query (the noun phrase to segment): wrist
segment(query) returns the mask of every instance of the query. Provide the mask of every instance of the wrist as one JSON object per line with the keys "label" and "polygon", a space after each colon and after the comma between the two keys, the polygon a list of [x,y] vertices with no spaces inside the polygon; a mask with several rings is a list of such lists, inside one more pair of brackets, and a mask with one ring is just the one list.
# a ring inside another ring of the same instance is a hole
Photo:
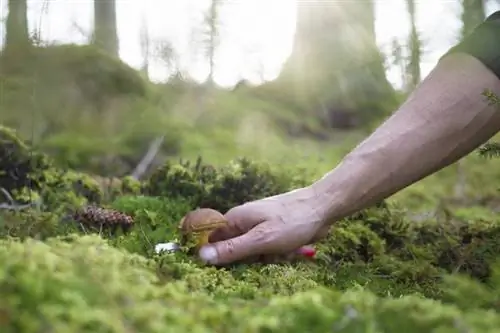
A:
{"label": "wrist", "polygon": [[311,199],[317,212],[326,223],[330,225],[358,210],[366,198],[366,193],[362,184],[368,181],[365,176],[366,172],[366,163],[355,156],[357,155],[350,152],[337,167],[309,186],[311,192],[314,199]]}
{"label": "wrist", "polygon": [[343,212],[346,210],[346,200],[343,192],[331,188],[327,183],[327,179],[322,179],[307,187],[308,195],[308,205],[314,213],[317,219],[324,225],[330,225],[334,223],[345,216]]}
{"label": "wrist", "polygon": [[334,223],[343,217],[342,211],[344,210],[345,204],[345,200],[342,198],[341,193],[336,193],[339,191],[327,191],[325,185],[320,182],[316,182],[310,186],[311,194],[310,204],[311,208],[315,211],[315,213],[324,225],[330,225]]}
{"label": "wrist", "polygon": [[302,221],[323,226],[328,223],[328,218],[327,218],[330,205],[325,195],[321,195],[317,191],[315,187],[311,185],[297,189],[272,197],[267,198],[263,200],[276,200],[282,207],[287,214]]}

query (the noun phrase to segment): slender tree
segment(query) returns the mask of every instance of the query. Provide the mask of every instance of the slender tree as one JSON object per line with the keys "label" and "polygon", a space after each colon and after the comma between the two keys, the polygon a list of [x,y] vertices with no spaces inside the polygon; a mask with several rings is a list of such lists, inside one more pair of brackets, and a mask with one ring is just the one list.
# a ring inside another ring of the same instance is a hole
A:
{"label": "slender tree", "polygon": [[212,0],[210,7],[209,13],[206,20],[208,25],[209,30],[208,35],[209,36],[208,41],[207,50],[209,62],[209,75],[208,80],[211,85],[214,81],[215,61],[215,54],[218,43],[218,37],[219,33],[218,28],[218,8],[220,0]]}
{"label": "slender tree", "polygon": [[393,38],[391,45],[391,49],[392,51],[391,55],[393,60],[391,64],[391,65],[395,66],[400,70],[401,74],[401,82],[405,85],[406,85],[408,81],[408,77],[407,68],[408,67],[406,58],[403,54],[403,47],[397,38]]}
{"label": "slender tree", "polygon": [[8,14],[6,22],[6,44],[5,46],[6,50],[15,47],[23,47],[31,44],[28,31],[27,6],[27,0],[9,0],[8,5]]}
{"label": "slender tree", "polygon": [[421,45],[416,25],[416,19],[415,0],[406,0],[407,4],[407,7],[410,19],[410,30],[409,45],[410,57],[408,65],[407,72],[409,76],[410,82],[407,82],[407,89],[410,90],[414,89],[421,81],[421,73],[420,69],[421,57]]}
{"label": "slender tree", "polygon": [[216,55],[219,43],[219,33],[220,27],[219,10],[223,0],[212,0],[208,6],[204,8],[201,17],[196,11],[192,10],[192,25],[189,38],[189,56],[192,62],[201,62],[207,64],[208,62],[208,75],[205,86],[212,86],[214,79],[214,75],[216,64]]}
{"label": "slender tree", "polygon": [[116,15],[116,5],[115,0],[94,0],[94,30],[93,43],[111,55],[118,56],[118,41]]}
{"label": "slender tree", "polygon": [[[462,38],[468,35],[479,24],[486,18],[484,7],[484,0],[462,0],[462,5],[463,9],[461,17],[463,25],[461,31]],[[465,195],[465,187],[467,179],[466,171],[463,160],[461,160],[456,163],[457,179],[454,190],[454,194],[456,198],[463,198]]]}

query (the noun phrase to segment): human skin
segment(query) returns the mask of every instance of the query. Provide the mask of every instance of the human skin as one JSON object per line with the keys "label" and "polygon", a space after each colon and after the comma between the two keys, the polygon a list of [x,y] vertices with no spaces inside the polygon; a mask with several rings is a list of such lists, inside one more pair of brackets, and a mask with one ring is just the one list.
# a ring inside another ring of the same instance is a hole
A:
{"label": "human skin", "polygon": [[308,187],[245,204],[231,209],[226,215],[229,225],[214,232],[210,240],[213,243],[202,248],[199,254],[202,260],[210,264],[221,265],[257,256],[287,253],[322,238],[335,221],[374,204],[427,176],[455,162],[484,143],[500,130],[500,111],[498,105],[492,105],[483,94],[487,90],[500,96],[500,79],[475,57],[462,53],[453,53],[444,57],[393,115],[389,118],[351,152],[330,172]]}

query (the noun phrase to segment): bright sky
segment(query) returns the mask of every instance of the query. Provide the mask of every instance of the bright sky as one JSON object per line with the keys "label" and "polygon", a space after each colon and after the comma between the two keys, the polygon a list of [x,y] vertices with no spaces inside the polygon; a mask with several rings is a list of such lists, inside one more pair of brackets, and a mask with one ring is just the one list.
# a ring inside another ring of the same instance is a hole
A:
{"label": "bright sky", "polygon": [[[215,75],[215,79],[220,85],[231,86],[243,78],[258,83],[262,78],[273,79],[278,75],[282,64],[291,51],[295,24],[295,2],[290,0],[225,0],[226,5],[221,15],[224,22]],[[189,56],[189,41],[192,34],[194,23],[201,19],[201,10],[209,5],[210,0],[117,0],[117,15],[120,44],[120,56],[124,61],[137,68],[143,63],[140,41],[140,33],[143,22],[147,22],[147,27],[153,41],[171,40],[181,57],[182,66],[187,66],[194,77],[200,80],[204,79],[208,73],[207,64]],[[30,29],[34,31],[41,31],[42,40],[50,42],[65,42],[86,43],[93,23],[93,6],[91,0],[28,0]],[[424,76],[430,71],[440,57],[457,39],[461,24],[459,18],[461,11],[460,0],[417,0],[417,14],[418,26],[425,45],[422,71]],[[391,41],[397,37],[403,44],[407,38],[409,28],[405,0],[376,0],[376,27],[378,43],[384,52],[390,52]],[[149,76],[154,80],[162,80],[169,74],[162,62],[152,59]],[[400,72],[396,69],[391,69],[388,74],[389,80],[397,86],[401,85]],[[7,14],[7,0],[0,0],[0,18],[5,18]],[[491,0],[487,9],[487,14],[497,10],[500,6]],[[0,30],[3,42],[4,32]]]}

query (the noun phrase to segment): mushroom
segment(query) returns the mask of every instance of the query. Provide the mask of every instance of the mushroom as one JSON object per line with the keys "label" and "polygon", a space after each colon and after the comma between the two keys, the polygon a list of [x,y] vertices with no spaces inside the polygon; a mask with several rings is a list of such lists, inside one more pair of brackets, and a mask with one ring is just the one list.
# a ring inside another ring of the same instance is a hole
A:
{"label": "mushroom", "polygon": [[221,213],[216,210],[208,208],[199,208],[186,214],[180,221],[179,227],[181,235],[181,246],[186,247],[191,250],[196,249],[197,250],[209,242],[209,235],[217,228],[227,225],[228,222]]}

